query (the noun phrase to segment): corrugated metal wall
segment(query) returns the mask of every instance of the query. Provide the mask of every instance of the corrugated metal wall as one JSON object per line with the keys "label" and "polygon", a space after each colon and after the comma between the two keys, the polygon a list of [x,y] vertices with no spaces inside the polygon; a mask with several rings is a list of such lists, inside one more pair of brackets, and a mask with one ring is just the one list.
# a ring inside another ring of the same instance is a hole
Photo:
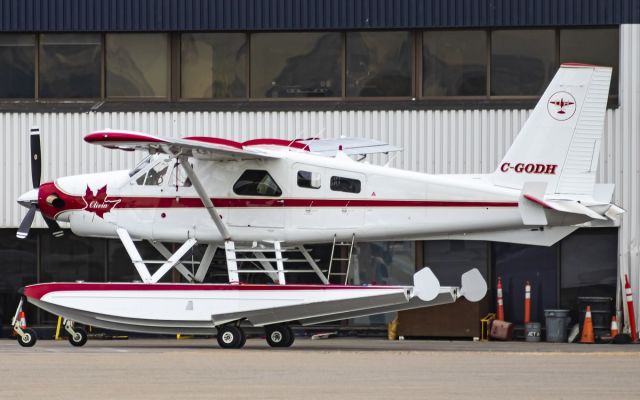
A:
{"label": "corrugated metal wall", "polygon": [[[493,171],[529,114],[529,110],[482,110],[440,111],[415,111],[253,112],[247,113],[217,112],[179,113],[48,113],[44,114],[0,113],[0,129],[2,133],[1,152],[5,167],[2,172],[3,191],[0,197],[0,227],[17,227],[26,210],[16,204],[15,199],[30,188],[28,130],[31,125],[41,125],[43,135],[44,179],[73,174],[129,168],[133,165],[136,155],[126,152],[108,150],[84,143],[82,138],[88,132],[109,127],[144,131],[155,134],[172,136],[193,135],[208,135],[240,140],[261,137],[289,138],[315,136],[333,137],[343,135],[369,136],[404,147],[405,151],[392,161],[392,166],[431,173],[477,173]],[[620,232],[620,272],[631,270],[636,300],[639,287],[640,243],[640,137],[640,25],[623,25],[621,29],[620,108],[607,111],[604,143],[601,154],[598,181],[616,184],[615,201],[626,210]]]}
{"label": "corrugated metal wall", "polygon": [[456,27],[570,25],[596,25],[640,22],[640,1],[634,0],[401,0],[85,0],[0,0],[0,31],[55,31],[59,32],[82,31],[186,31],[213,30],[270,30],[389,29],[443,27]]}

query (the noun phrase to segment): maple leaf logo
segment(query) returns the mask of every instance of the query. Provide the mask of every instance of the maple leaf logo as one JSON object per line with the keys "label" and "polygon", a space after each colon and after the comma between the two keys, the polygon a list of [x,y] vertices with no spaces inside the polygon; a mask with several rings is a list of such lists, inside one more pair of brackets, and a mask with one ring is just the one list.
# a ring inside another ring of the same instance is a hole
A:
{"label": "maple leaf logo", "polygon": [[121,200],[107,200],[107,185],[103,186],[102,188],[98,189],[95,195],[88,185],[87,186],[86,192],[83,198],[85,205],[84,210],[95,213],[99,218],[104,218],[104,214],[111,211]]}

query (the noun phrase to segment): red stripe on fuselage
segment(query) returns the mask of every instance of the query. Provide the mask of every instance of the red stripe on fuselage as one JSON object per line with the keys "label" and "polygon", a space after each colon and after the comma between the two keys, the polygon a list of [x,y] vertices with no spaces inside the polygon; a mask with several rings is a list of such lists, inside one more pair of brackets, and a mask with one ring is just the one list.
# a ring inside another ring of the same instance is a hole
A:
{"label": "red stripe on fuselage", "polygon": [[[358,207],[369,208],[392,207],[398,208],[403,207],[417,208],[430,207],[500,207],[517,207],[519,203],[511,201],[474,201],[452,200],[405,200],[383,199],[348,199],[274,198],[247,197],[243,198],[210,198],[217,208],[265,208],[269,207],[308,208],[335,208]],[[201,200],[197,197],[181,197],[177,196],[165,197],[118,196],[107,195],[108,201],[117,204],[111,211],[121,209],[182,208],[204,208]],[[39,204],[41,212],[47,217],[52,218],[64,211],[82,210],[88,205],[81,195],[72,195],[61,190],[52,182],[48,182],[41,185],[39,191]],[[46,203],[46,197],[54,193],[64,201],[65,205],[64,209],[55,208]]]}
{"label": "red stripe on fuselage", "polygon": [[[212,198],[215,207],[222,208],[285,207],[299,208],[320,207],[324,208],[357,207],[483,207],[517,207],[517,202],[458,201],[388,200],[348,199],[304,199],[288,198],[284,199],[274,198]],[[124,197],[110,196],[109,200],[120,201],[114,209],[133,208],[202,208],[203,204],[199,198],[151,197]]]}
{"label": "red stripe on fuselage", "polygon": [[242,284],[233,285],[229,284],[185,284],[157,283],[153,284],[137,283],[54,283],[56,282],[31,285],[24,288],[24,295],[29,298],[40,299],[48,293],[66,291],[171,291],[261,291],[284,290],[288,291],[293,290],[343,290],[347,289],[358,290],[383,289],[398,289],[398,286],[362,286],[340,285],[301,285],[297,284],[291,285]]}

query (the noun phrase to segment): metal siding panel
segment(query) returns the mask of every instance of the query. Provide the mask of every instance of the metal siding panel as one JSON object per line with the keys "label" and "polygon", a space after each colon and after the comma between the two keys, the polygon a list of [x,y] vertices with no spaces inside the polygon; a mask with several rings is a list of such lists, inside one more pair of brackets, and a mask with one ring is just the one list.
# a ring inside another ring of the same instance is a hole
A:
{"label": "metal siding panel", "polygon": [[[351,29],[399,29],[449,27],[598,25],[640,22],[640,0],[578,0],[556,1],[497,0],[480,2],[471,0],[358,0],[349,1],[329,0],[310,0],[302,2],[294,0],[108,0],[81,1],[74,0],[0,0],[2,13],[0,20],[0,31],[134,31],[248,30]],[[217,18],[206,18],[213,15]]]}

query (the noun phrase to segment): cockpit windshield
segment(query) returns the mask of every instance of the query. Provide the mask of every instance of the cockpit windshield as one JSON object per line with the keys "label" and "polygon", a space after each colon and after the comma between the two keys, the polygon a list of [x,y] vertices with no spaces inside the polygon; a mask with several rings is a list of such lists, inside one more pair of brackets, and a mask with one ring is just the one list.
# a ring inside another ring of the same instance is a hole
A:
{"label": "cockpit windshield", "polygon": [[148,166],[151,161],[152,155],[147,155],[144,159],[139,162],[129,173],[129,176],[132,177],[140,171],[147,166]]}

